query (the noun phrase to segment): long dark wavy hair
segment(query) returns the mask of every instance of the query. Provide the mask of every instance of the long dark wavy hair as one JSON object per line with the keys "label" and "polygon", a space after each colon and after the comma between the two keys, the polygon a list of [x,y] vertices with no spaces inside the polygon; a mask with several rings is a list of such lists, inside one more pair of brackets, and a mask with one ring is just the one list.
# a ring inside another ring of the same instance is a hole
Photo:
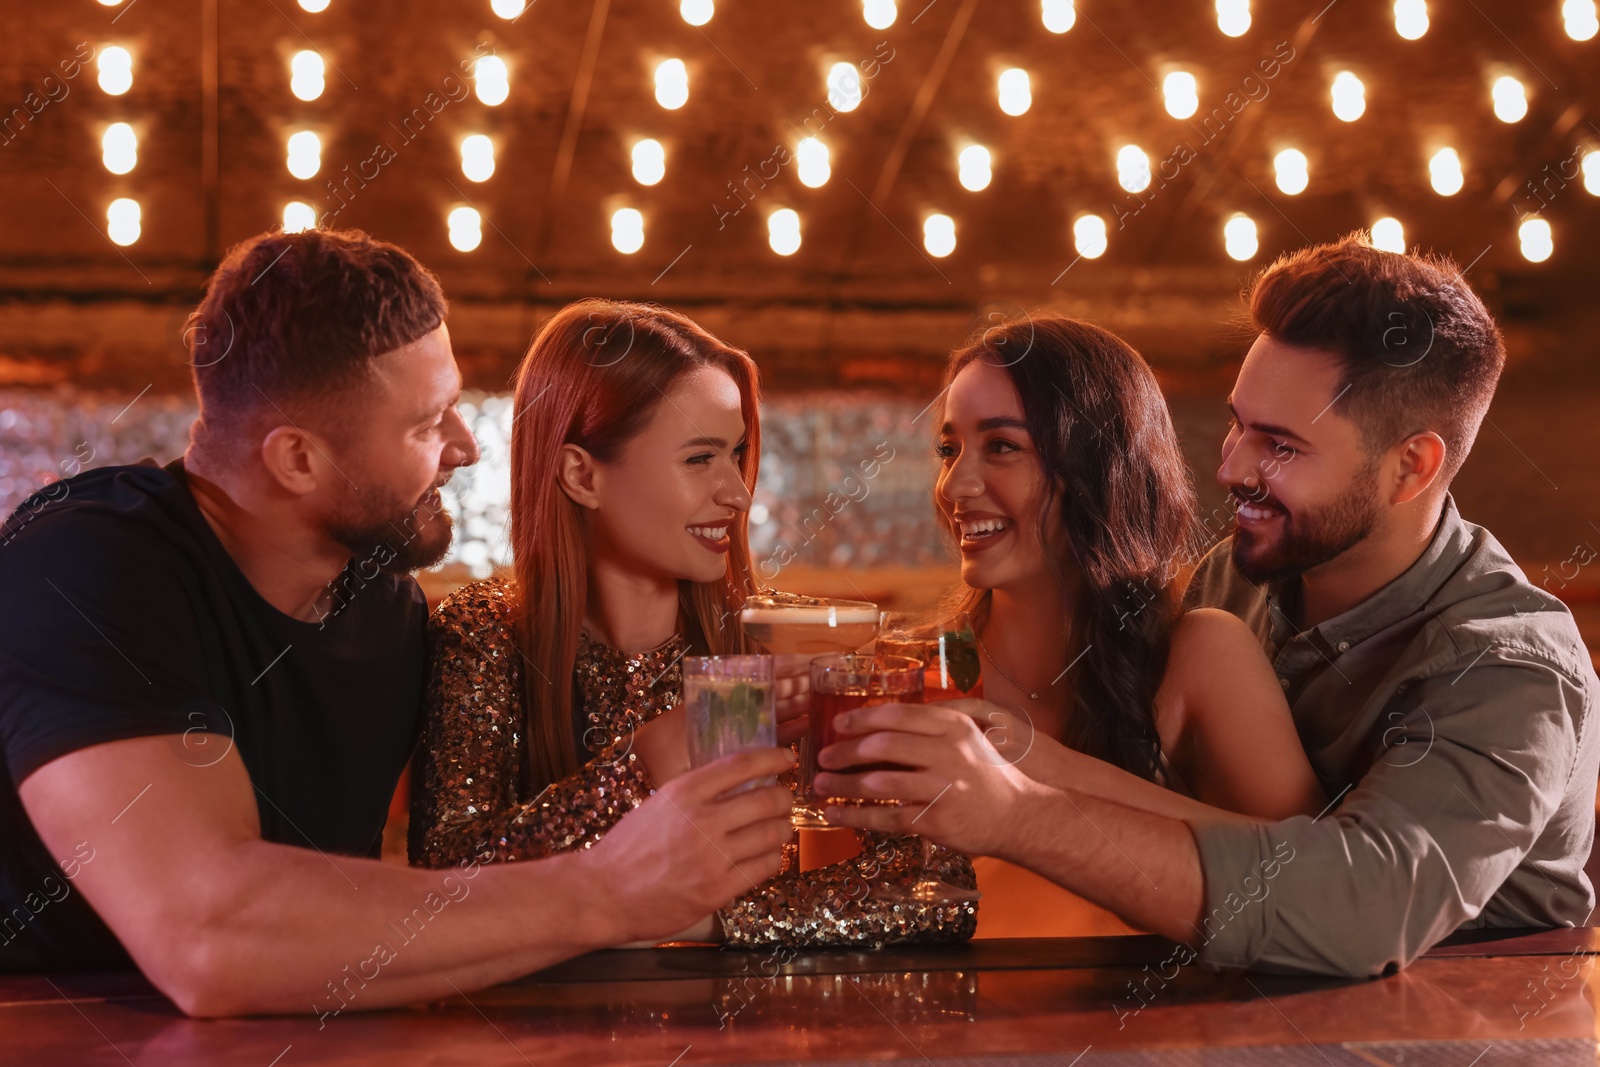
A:
{"label": "long dark wavy hair", "polygon": [[[979,359],[1005,370],[1018,391],[1030,433],[1046,477],[1046,500],[1040,512],[1040,541],[1062,588],[1073,590],[1066,625],[1070,634],[1069,660],[1082,655],[1068,677],[1071,689],[1063,743],[1150,780],[1157,777],[1161,754],[1152,705],[1167,665],[1172,630],[1181,609],[1174,578],[1198,546],[1195,491],[1158,382],[1143,358],[1122,339],[1094,325],[1058,314],[1035,314],[988,328],[951,354],[945,378],[946,389],[966,366]],[[991,591],[966,588],[956,591],[950,608],[969,612],[981,633],[988,620]],[[934,494],[945,529],[953,533],[950,504]]]}

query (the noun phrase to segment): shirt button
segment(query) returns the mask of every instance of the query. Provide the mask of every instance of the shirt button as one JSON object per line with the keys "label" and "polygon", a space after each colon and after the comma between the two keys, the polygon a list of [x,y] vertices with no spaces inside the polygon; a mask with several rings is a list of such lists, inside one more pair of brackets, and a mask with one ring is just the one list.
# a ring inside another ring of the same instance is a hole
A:
{"label": "shirt button", "polygon": [[1289,687],[1291,682],[1287,678],[1280,676],[1279,679],[1281,687],[1286,691]]}
{"label": "shirt button", "polygon": [[1347,641],[1340,641],[1337,646],[1337,651],[1341,653],[1348,651],[1350,647],[1350,643]]}

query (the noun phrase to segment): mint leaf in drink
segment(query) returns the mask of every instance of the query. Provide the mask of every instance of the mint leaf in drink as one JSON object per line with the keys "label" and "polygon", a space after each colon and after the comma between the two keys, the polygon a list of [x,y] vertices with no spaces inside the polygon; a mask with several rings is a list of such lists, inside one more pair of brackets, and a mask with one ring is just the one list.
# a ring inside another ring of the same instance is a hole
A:
{"label": "mint leaf in drink", "polygon": [[980,678],[981,667],[974,636],[971,631],[947,631],[941,635],[939,642],[949,676],[957,689],[964,693],[969,692],[976,686]]}

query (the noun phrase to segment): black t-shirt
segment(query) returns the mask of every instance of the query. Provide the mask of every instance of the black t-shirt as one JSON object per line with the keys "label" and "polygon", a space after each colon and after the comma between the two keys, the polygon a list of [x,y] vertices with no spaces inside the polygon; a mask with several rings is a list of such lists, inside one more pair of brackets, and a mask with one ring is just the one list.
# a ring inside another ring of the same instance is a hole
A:
{"label": "black t-shirt", "polygon": [[0,971],[131,968],[125,949],[70,882],[84,864],[93,862],[94,834],[53,858],[28,820],[16,784],[48,762],[84,747],[135,737],[169,735],[175,754],[190,764],[209,765],[236,748],[252,780],[264,840],[347,855],[377,856],[392,791],[415,743],[424,668],[425,601],[415,580],[347,568],[340,580],[340,608],[319,623],[300,622],[274,609],[251,586],[197,508],[180,460],[163,468],[151,463],[87,471],[30,498],[0,530],[0,848]]}

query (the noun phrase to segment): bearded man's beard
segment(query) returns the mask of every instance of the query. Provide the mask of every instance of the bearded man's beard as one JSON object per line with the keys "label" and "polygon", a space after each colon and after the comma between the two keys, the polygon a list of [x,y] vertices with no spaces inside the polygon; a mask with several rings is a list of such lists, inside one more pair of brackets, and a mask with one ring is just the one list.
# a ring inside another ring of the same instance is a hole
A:
{"label": "bearded man's beard", "polygon": [[1281,515],[1275,535],[1266,539],[1258,532],[1236,524],[1232,543],[1232,561],[1237,572],[1251,583],[1275,581],[1298,575],[1333,560],[1370,536],[1378,521],[1379,509],[1376,497],[1377,462],[1373,460],[1363,467],[1334,501],[1315,510],[1302,508],[1292,513],[1273,498],[1252,499],[1237,487],[1233,491],[1236,502],[1276,511]]}
{"label": "bearded man's beard", "polygon": [[390,493],[374,488],[360,489],[349,485],[327,527],[327,533],[359,560],[372,560],[382,572],[399,575],[432,566],[444,558],[451,544],[453,529],[451,517],[445,509],[437,488],[431,489],[418,500],[407,502]]}

